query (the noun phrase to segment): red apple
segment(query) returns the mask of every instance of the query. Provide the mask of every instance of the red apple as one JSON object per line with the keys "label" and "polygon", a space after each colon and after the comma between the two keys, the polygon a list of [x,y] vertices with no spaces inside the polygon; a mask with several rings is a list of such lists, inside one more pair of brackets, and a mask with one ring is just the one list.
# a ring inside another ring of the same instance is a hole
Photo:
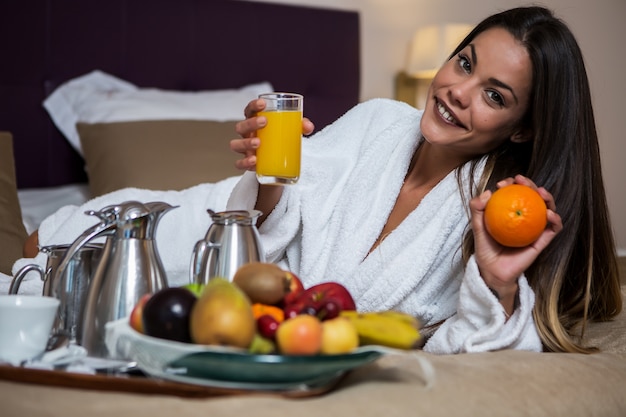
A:
{"label": "red apple", "polygon": [[283,299],[283,305],[287,306],[288,305],[293,303],[300,295],[304,291],[304,287],[300,279],[294,273],[286,270],[286,278],[288,282],[288,291],[285,295]]}
{"label": "red apple", "polygon": [[146,303],[152,294],[148,293],[143,295],[137,302],[133,308],[130,315],[129,322],[130,326],[135,330],[141,333],[145,333],[144,329],[142,315],[143,317],[143,309]]}
{"label": "red apple", "polygon": [[285,318],[290,318],[300,314],[316,315],[319,319],[329,319],[337,316],[340,311],[356,309],[355,303],[349,291],[341,284],[334,282],[327,282],[312,286],[304,291],[291,303],[285,307]]}

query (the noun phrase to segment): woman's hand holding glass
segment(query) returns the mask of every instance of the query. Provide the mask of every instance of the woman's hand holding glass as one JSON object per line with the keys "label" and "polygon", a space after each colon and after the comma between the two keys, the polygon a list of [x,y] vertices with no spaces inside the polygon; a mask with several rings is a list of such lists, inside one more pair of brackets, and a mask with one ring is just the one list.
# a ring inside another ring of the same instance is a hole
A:
{"label": "woman's hand holding glass", "polygon": [[[246,119],[236,124],[236,131],[242,138],[231,140],[230,145],[231,150],[244,156],[235,163],[237,169],[254,171],[256,167],[256,151],[260,144],[260,140],[257,135],[257,130],[265,126],[267,122],[266,118],[262,116],[257,116],[257,113],[265,108],[265,101],[262,99],[256,99],[249,102],[244,111]],[[312,122],[307,118],[303,118],[302,127],[303,134],[307,135],[313,132],[314,126]]]}

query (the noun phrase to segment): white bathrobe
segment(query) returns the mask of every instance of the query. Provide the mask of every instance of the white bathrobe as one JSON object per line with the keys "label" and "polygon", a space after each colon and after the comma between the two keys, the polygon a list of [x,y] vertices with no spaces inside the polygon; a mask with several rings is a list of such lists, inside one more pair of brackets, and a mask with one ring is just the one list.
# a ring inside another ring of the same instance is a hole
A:
{"label": "white bathrobe", "polygon": [[[89,210],[99,210],[107,206],[133,200],[142,202],[161,201],[177,207],[163,214],[156,231],[156,246],[166,272],[170,285],[182,285],[189,282],[191,257],[195,243],[204,237],[212,221],[206,209],[221,211],[225,209],[228,198],[239,177],[231,177],[216,183],[201,184],[181,191],[159,191],[131,188],[122,189],[90,200],[80,206],[70,205],[63,207],[43,221],[38,229],[40,246],[45,246],[71,243],[86,230],[100,221],[97,217],[84,214]],[[20,294],[41,294],[43,285],[37,273],[29,272],[18,289]],[[13,277],[26,265],[34,263],[44,268],[47,261],[47,255],[41,251],[35,258],[22,258],[15,262],[12,269]],[[6,293],[9,288],[11,277],[0,273],[0,293]]]}
{"label": "white bathrobe", "polygon": [[[427,325],[448,319],[427,343],[425,350],[441,353],[481,351],[508,348],[542,350],[531,313],[535,297],[524,276],[520,277],[520,306],[508,321],[502,307],[481,279],[473,257],[465,269],[461,261],[461,241],[469,220],[469,212],[462,202],[455,173],[451,173],[430,191],[415,210],[372,252],[368,253],[381,232],[396,200],[420,137],[419,124],[422,113],[407,105],[386,99],[376,99],[358,105],[334,123],[312,137],[304,139],[301,176],[297,185],[285,187],[281,200],[260,228],[263,246],[269,261],[277,262],[298,275],[306,286],[325,281],[336,281],[346,286],[354,297],[359,310],[398,309],[417,316]],[[232,209],[252,209],[259,189],[253,172],[244,175],[232,193],[227,208]]]}

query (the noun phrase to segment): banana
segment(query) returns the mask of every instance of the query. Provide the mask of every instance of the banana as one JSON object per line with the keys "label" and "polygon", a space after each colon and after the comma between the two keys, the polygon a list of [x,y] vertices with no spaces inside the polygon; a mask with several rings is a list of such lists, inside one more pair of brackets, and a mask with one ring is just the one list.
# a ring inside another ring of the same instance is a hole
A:
{"label": "banana", "polygon": [[406,322],[408,324],[418,329],[420,328],[420,324],[419,320],[415,317],[406,313],[396,311],[392,310],[387,310],[389,311],[384,311],[377,313],[384,316],[392,317],[400,321]]}
{"label": "banana", "polygon": [[420,321],[415,317],[409,314],[393,310],[380,311],[374,312],[368,312],[362,313],[352,310],[345,310],[340,313],[346,317],[364,317],[381,316],[395,319],[396,320],[404,322],[418,329],[420,328]]}
{"label": "banana", "polygon": [[387,311],[359,313],[355,311],[342,311],[340,315],[349,319],[355,326],[359,335],[360,345],[368,345],[372,344],[401,349],[412,349],[421,347],[422,343],[421,336],[419,332],[419,322],[416,318],[404,313],[393,311]]}

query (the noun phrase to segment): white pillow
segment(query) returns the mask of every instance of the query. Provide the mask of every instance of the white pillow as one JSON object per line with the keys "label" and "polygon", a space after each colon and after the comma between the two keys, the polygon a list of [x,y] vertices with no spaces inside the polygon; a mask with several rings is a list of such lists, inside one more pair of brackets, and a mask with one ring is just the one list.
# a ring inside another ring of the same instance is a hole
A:
{"label": "white pillow", "polygon": [[253,84],[236,89],[231,89],[189,92],[154,89],[141,89],[131,83],[97,70],[83,76],[72,79],[59,86],[43,103],[52,120],[74,148],[82,155],[79,136],[75,126],[77,122],[94,123],[151,120],[197,120],[230,121],[242,119],[245,105],[260,94],[273,91],[272,85],[268,82]]}

